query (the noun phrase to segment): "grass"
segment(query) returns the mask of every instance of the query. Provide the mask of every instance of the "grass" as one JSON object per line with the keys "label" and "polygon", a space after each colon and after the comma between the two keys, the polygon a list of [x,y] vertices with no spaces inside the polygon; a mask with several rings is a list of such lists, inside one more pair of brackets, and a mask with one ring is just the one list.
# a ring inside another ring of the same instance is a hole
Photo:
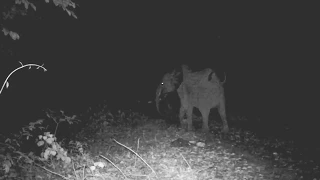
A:
{"label": "grass", "polygon": [[[105,156],[112,157],[112,161],[119,166],[129,179],[209,179],[297,179],[293,169],[282,167],[280,162],[284,159],[276,158],[275,152],[268,151],[265,146],[266,142],[260,144],[253,135],[232,129],[229,135],[225,135],[218,133],[210,135],[206,135],[196,132],[186,132],[175,127],[169,127],[168,129],[162,120],[148,120],[148,122],[134,128],[111,128],[100,134],[90,146],[90,152],[97,155],[102,154]],[[126,149],[116,144],[111,140],[116,136],[118,141],[134,150],[151,166],[149,167],[132,153]],[[119,173],[111,164],[104,172],[115,172],[114,176]],[[102,143],[107,141],[106,146],[101,146]],[[187,143],[180,142],[176,143],[179,140]]]}
{"label": "grass", "polygon": [[[50,165],[31,166],[36,169],[31,172],[39,179],[110,179],[136,179],[189,180],[224,179],[241,180],[245,179],[260,180],[278,179],[283,180],[306,179],[320,179],[319,162],[315,158],[320,149],[315,148],[297,147],[293,141],[280,139],[275,137],[269,138],[263,137],[243,128],[231,128],[228,134],[220,133],[221,125],[212,120],[210,125],[211,133],[205,134],[198,132],[188,132],[173,126],[168,126],[163,119],[151,119],[138,113],[119,111],[113,114],[104,110],[90,115],[89,122],[76,136],[77,141],[84,150],[79,154],[78,145],[65,146],[68,151],[68,157],[72,158],[72,163],[67,165],[63,162],[51,159]],[[200,125],[195,121],[196,127]]]}

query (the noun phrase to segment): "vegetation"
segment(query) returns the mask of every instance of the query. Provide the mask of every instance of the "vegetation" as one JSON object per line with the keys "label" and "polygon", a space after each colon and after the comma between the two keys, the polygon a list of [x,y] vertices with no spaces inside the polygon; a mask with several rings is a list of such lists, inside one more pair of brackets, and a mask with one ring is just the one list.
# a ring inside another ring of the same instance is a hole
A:
{"label": "vegetation", "polygon": [[[36,120],[21,128],[20,132],[13,132],[9,134],[0,134],[0,160],[1,164],[0,179],[68,179],[72,180],[89,179],[194,179],[291,179],[320,179],[319,163],[314,158],[318,153],[319,149],[297,148],[292,141],[275,138],[261,138],[251,131],[231,125],[238,124],[253,124],[243,117],[232,118],[234,122],[230,122],[231,127],[228,134],[220,134],[221,125],[211,120],[209,126],[213,133],[209,135],[205,135],[197,131],[193,132],[188,132],[172,126],[168,127],[162,119],[152,119],[140,113],[122,110],[112,111],[106,104],[90,108],[82,114],[71,115],[61,111],[46,110],[46,117]],[[8,81],[12,74],[23,68],[36,68],[46,71],[43,65],[21,63],[21,66],[10,73],[1,87],[0,94],[4,95],[4,87],[9,88]],[[74,14],[64,9],[73,4],[68,0],[53,0],[54,4],[59,5],[70,15]],[[1,24],[4,35],[9,35],[13,39],[19,39],[18,33],[12,31]],[[11,1],[26,8],[31,7],[35,10],[35,5],[26,0]],[[2,11],[8,13],[4,14],[7,19],[14,17],[18,12],[23,15],[24,11],[8,8],[14,11]],[[201,126],[196,120],[195,125]]]}
{"label": "vegetation", "polygon": [[[63,111],[46,110],[46,117],[30,123],[18,132],[0,136],[0,160],[1,164],[0,179],[125,179],[289,179],[314,179],[319,178],[319,167],[313,157],[318,152],[304,149],[305,153],[294,146],[293,142],[272,138],[267,139],[259,137],[250,131],[239,128],[232,128],[228,134],[220,133],[221,125],[214,122],[210,124],[210,129],[213,129],[214,134],[206,135],[197,132],[187,132],[183,129],[179,129],[175,127],[168,127],[162,119],[151,119],[140,113],[120,110],[112,112],[107,104],[102,104],[94,108],[90,108],[84,113],[77,115],[68,115]],[[3,86],[9,87],[8,80],[11,75],[18,70],[27,67],[36,67],[46,71],[45,67],[34,64],[22,65],[8,75]],[[244,124],[249,122],[245,117],[230,118],[232,125],[239,123]],[[195,117],[195,127],[201,127],[201,120]]]}
{"label": "vegetation", "polygon": [[[2,136],[0,147],[1,154],[0,159],[2,166],[1,179],[291,179],[315,178],[319,170],[303,169],[306,163],[311,166],[314,162],[303,159],[297,154],[302,152],[293,147],[292,142],[284,141],[277,139],[259,139],[253,132],[232,128],[227,135],[220,133],[221,124],[211,123],[210,127],[215,133],[208,136],[197,131],[193,132],[186,132],[175,127],[168,127],[162,119],[150,119],[142,114],[129,111],[110,112],[108,105],[103,104],[96,108],[89,108],[88,111],[78,116],[72,115],[66,115],[63,111],[57,112],[47,110],[47,117],[32,123],[25,127],[18,133],[7,136]],[[195,121],[198,126],[200,121]],[[32,142],[36,146],[31,146]],[[70,133],[72,128],[74,132]]]}
{"label": "vegetation", "polygon": [[[11,30],[10,29],[7,25],[8,24],[6,20],[11,20],[15,18],[17,16],[26,16],[28,13],[29,9],[32,9],[33,11],[37,11],[37,7],[36,2],[35,2],[28,0],[13,0],[9,1],[5,1],[1,2],[2,6],[1,11],[3,16],[1,20],[3,21],[0,24],[1,30],[4,34],[6,36],[10,36],[12,40],[16,40],[20,39],[20,37],[19,33]],[[77,18],[76,14],[75,14],[73,9],[77,8],[76,7],[76,3],[74,1],[70,0],[52,0],[51,2],[56,6],[61,7],[64,11],[68,13],[68,15],[74,17],[72,18]],[[45,0],[46,3],[50,3],[50,0]]]}

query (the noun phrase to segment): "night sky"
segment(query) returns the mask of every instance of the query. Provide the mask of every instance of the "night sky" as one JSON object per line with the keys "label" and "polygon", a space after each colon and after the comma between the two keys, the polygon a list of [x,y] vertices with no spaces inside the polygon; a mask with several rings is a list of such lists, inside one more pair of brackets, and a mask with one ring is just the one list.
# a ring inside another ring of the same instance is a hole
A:
{"label": "night sky", "polygon": [[146,102],[155,98],[155,91],[164,73],[178,67],[182,64],[188,64],[191,69],[198,70],[209,67],[215,70],[222,81],[226,73],[225,93],[227,101],[227,113],[238,115],[258,117],[274,121],[295,122],[313,122],[315,117],[311,116],[316,110],[316,102],[317,67],[315,62],[319,60],[319,43],[317,27],[319,20],[314,21],[317,16],[311,11],[305,11],[303,7],[277,6],[267,6],[257,3],[254,8],[245,4],[237,4],[227,6],[208,4],[142,4],[124,2],[120,4],[95,4],[94,13],[80,6],[76,11],[79,19],[72,18],[59,8],[47,4],[39,5],[35,13],[30,13],[30,17],[22,17],[12,21],[12,29],[21,33],[21,40],[15,41],[1,35],[1,40],[5,47],[14,51],[13,55],[2,52],[0,66],[0,80],[3,82],[9,72],[19,66],[18,62],[43,64],[49,70],[45,72],[34,68],[21,70],[9,79],[10,87],[0,94],[1,116],[9,120],[23,119],[34,120],[42,108],[80,112],[97,103],[105,101],[111,104],[127,106],[133,101],[140,100]]}

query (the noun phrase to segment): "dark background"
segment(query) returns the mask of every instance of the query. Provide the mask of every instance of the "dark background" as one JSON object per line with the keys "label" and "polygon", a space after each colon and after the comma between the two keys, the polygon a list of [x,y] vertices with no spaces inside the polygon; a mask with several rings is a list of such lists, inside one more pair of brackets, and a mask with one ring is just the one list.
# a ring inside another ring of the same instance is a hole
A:
{"label": "dark background", "polygon": [[317,92],[318,81],[319,41],[318,34],[319,14],[311,9],[312,5],[274,4],[236,4],[222,5],[214,4],[132,3],[123,2],[118,4],[96,4],[80,6],[76,11],[79,19],[72,18],[59,8],[49,4],[39,4],[36,12],[30,13],[30,17],[23,17],[15,19],[10,27],[21,33],[21,40],[15,41],[3,36],[1,40],[5,47],[14,50],[13,56],[2,52],[0,66],[0,81],[3,82],[8,74],[19,65],[18,61],[25,63],[43,63],[48,72],[43,72],[34,68],[21,70],[16,73],[9,79],[10,87],[2,92],[0,98],[2,127],[7,127],[10,123],[27,122],[42,116],[41,109],[46,108],[60,109],[72,112],[80,112],[105,100],[108,104],[126,107],[133,105],[136,100],[148,101],[155,99],[155,91],[164,73],[185,63],[195,70],[211,67],[223,81],[225,72],[227,80],[225,85],[228,113],[238,115],[249,116],[280,124],[289,123],[295,126],[303,127],[310,131],[318,131],[315,127],[319,118],[316,114],[318,107]]}

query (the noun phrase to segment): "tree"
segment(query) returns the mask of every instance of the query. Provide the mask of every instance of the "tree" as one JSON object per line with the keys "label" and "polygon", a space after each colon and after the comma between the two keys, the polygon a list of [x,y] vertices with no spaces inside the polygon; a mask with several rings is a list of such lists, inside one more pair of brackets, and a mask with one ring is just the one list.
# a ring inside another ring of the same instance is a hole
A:
{"label": "tree", "polygon": [[[32,10],[36,11],[36,5],[28,0],[12,0],[4,2],[4,0],[2,0],[1,4],[5,4],[1,6],[2,17],[0,23],[0,28],[2,32],[3,32],[5,36],[9,35],[13,40],[17,40],[20,39],[19,33],[17,32],[11,31],[4,23],[4,21],[12,19],[18,15],[24,16],[27,15],[28,11],[31,7]],[[75,9],[77,4],[73,1],[75,0],[52,0],[53,4],[60,7],[65,11],[71,16],[77,19],[77,17],[73,10],[69,10],[71,9]],[[50,2],[50,0],[45,0],[46,4]]]}

